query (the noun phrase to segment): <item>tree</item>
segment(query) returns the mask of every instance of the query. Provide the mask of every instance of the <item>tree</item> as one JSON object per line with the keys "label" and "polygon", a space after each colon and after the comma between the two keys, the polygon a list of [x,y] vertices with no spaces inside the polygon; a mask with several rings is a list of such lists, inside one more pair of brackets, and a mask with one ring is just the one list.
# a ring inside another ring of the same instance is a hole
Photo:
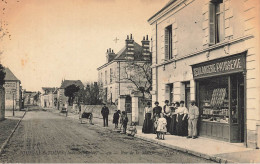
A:
{"label": "tree", "polygon": [[151,96],[150,92],[152,89],[152,75],[151,64],[150,60],[148,61],[143,61],[127,60],[125,66],[124,65],[125,72],[125,76],[123,76],[123,79],[132,83],[136,87],[132,90],[135,91],[137,91],[142,93],[144,98],[145,97],[150,98]]}
{"label": "tree", "polygon": [[73,84],[65,88],[65,93],[64,93],[66,97],[70,98],[68,100],[69,105],[72,105],[75,97],[75,93],[77,93],[80,89],[80,87]]}
{"label": "tree", "polygon": [[0,63],[0,86],[3,86],[5,82],[4,78],[5,79],[6,72],[5,74],[4,68]]}
{"label": "tree", "polygon": [[81,103],[88,105],[97,105],[101,104],[102,101],[100,100],[99,95],[99,87],[95,81],[94,83],[88,82],[86,85],[86,89],[81,89],[76,93],[75,94],[75,102],[79,105]]}

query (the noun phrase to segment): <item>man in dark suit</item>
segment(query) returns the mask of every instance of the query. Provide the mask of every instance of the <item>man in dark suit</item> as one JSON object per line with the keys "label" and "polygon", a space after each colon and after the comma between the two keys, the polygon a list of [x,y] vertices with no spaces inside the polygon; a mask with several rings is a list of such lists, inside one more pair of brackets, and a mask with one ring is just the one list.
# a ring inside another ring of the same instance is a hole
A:
{"label": "man in dark suit", "polygon": [[104,105],[102,108],[101,113],[103,117],[104,128],[106,125],[108,128],[108,121],[109,109],[104,102],[103,106]]}

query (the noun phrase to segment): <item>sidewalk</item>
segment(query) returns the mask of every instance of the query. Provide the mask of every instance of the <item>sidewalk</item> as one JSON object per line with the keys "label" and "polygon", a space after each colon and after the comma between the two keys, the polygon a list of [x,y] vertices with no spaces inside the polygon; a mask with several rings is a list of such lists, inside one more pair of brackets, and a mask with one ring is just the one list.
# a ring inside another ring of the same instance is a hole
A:
{"label": "sidewalk", "polygon": [[[195,139],[188,139],[185,137],[176,136],[168,134],[165,136],[165,140],[159,140],[155,139],[156,135],[154,134],[146,134],[142,133],[142,127],[137,125],[137,134],[134,136],[147,141],[156,143],[173,149],[192,154],[203,158],[210,159],[214,161],[224,163],[228,162],[241,163],[260,163],[260,150],[258,149],[245,148],[242,143],[230,143],[216,140],[202,137]],[[103,122],[102,118],[94,117],[93,119],[93,123],[98,126],[102,126]],[[69,112],[68,117],[74,119],[79,119],[77,115]],[[114,130],[114,125],[110,119],[108,129]],[[54,113],[60,113],[57,109]]]}
{"label": "sidewalk", "polygon": [[187,139],[186,137],[182,137],[169,134],[165,136],[165,140],[159,140],[155,139],[156,135],[154,134],[143,134],[142,131],[142,127],[138,125],[137,129],[138,133],[136,135],[137,138],[140,138],[148,141],[155,142],[162,145],[173,148],[174,149],[193,154],[193,155],[200,156],[207,159],[211,159],[215,161],[223,163],[224,162],[255,163],[259,163],[260,161],[260,151],[259,149],[255,149],[245,148],[242,143],[230,143],[211,139],[202,137],[200,137],[196,139]]}
{"label": "sidewalk", "polygon": [[13,112],[11,111],[5,111],[5,119],[6,120],[0,121],[0,155],[1,153],[11,137],[15,130],[15,129],[18,125],[20,121],[23,117],[25,113],[25,111],[15,111],[15,115],[13,117]]}

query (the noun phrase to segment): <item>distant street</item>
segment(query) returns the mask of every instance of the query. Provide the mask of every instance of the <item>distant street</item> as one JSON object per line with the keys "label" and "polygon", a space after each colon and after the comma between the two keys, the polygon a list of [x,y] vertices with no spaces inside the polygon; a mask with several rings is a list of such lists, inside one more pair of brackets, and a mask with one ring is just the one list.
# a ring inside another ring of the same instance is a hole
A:
{"label": "distant street", "polygon": [[76,163],[81,162],[104,162],[108,163],[113,162],[163,162],[211,162],[197,157],[172,150],[158,145],[117,133],[97,125],[81,124],[77,121],[60,115],[49,112],[38,110],[34,111],[29,111],[24,118],[14,134],[4,152],[0,157],[0,162],[20,162],[24,163],[47,162],[72,162]]}

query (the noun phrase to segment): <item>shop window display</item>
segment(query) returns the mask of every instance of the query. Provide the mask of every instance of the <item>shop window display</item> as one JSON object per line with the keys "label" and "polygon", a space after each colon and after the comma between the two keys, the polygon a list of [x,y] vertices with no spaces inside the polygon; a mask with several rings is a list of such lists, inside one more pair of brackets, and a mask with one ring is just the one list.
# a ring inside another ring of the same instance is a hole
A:
{"label": "shop window display", "polygon": [[202,81],[200,84],[200,104],[201,110],[202,108],[201,115],[202,121],[213,122],[225,123],[229,123],[229,109],[228,82],[228,78],[226,77],[220,77],[216,78],[213,78],[205,80],[207,81]]}

